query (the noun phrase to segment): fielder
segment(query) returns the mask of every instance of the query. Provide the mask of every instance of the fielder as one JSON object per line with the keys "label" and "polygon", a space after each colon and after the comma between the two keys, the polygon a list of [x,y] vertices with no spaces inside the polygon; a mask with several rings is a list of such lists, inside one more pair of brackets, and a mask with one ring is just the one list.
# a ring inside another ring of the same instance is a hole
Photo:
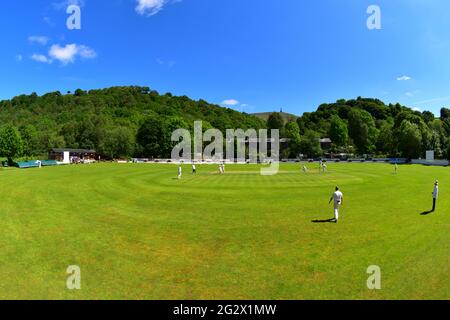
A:
{"label": "fielder", "polygon": [[192,165],[192,173],[195,174],[197,173],[196,168],[196,166],[195,161]]}
{"label": "fielder", "polygon": [[439,194],[439,184],[438,180],[436,180],[434,185],[434,189],[432,195],[433,193],[433,204],[431,212],[435,212],[436,208],[436,204]]}
{"label": "fielder", "polygon": [[306,165],[303,165],[302,171],[305,173],[309,172],[308,171],[308,167],[307,169]]}
{"label": "fielder", "polygon": [[182,177],[182,165],[180,164],[178,168],[178,179],[180,180]]}
{"label": "fielder", "polygon": [[329,203],[332,203],[330,202],[334,201],[334,219],[335,223],[337,223],[339,218],[339,209],[340,207],[343,203],[343,194],[340,190],[339,187],[336,187],[335,191],[330,199]]}

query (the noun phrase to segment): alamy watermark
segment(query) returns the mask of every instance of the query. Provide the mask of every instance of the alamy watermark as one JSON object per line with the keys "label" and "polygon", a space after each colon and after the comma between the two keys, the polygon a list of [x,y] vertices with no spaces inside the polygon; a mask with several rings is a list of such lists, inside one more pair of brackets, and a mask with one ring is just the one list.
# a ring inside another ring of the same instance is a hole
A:
{"label": "alamy watermark", "polygon": [[277,174],[279,170],[280,150],[280,137],[279,130],[270,130],[262,129],[257,132],[255,129],[249,129],[245,131],[242,129],[227,129],[225,139],[222,132],[217,129],[210,129],[203,132],[202,120],[194,122],[194,134],[192,138],[188,129],[178,129],[173,132],[171,137],[172,141],[179,143],[173,148],[170,159],[174,162],[200,162],[204,160],[209,160],[219,162],[225,161],[232,162],[242,162],[251,164],[264,163],[270,166],[261,168],[261,175],[273,175]]}
{"label": "alamy watermark", "polygon": [[367,268],[367,274],[371,275],[370,276],[367,280],[367,288],[370,290],[381,290],[381,268],[376,265],[372,265]]}
{"label": "alamy watermark", "polygon": [[368,18],[366,23],[369,30],[381,30],[382,28],[381,13],[381,8],[377,5],[370,5],[367,9],[367,14],[370,15]]}
{"label": "alamy watermark", "polygon": [[69,16],[66,21],[66,25],[69,30],[80,30],[81,28],[81,10],[80,6],[76,5],[72,5],[68,6],[66,12]]}
{"label": "alamy watermark", "polygon": [[67,268],[66,273],[69,275],[66,282],[67,289],[72,290],[81,290],[81,269],[80,267],[76,265],[72,265]]}

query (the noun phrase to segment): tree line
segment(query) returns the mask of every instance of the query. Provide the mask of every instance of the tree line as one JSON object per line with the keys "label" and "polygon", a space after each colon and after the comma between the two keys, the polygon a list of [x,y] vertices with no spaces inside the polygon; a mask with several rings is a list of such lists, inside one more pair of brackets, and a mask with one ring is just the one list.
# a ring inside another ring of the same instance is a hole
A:
{"label": "tree line", "polygon": [[319,138],[331,138],[332,146],[329,152],[384,157],[396,157],[415,158],[424,157],[426,150],[434,150],[437,158],[450,158],[450,110],[446,108],[441,109],[440,118],[436,118],[433,113],[426,111],[422,112],[397,104],[386,105],[381,100],[357,97],[359,98],[351,100],[339,100],[334,103],[320,105],[316,112],[306,113],[298,119],[285,124],[278,114],[271,114],[267,124],[271,128],[281,129],[283,136],[291,139],[290,146],[283,151],[283,157],[296,157],[299,153],[309,157],[318,157],[324,153],[319,142]]}
{"label": "tree line", "polygon": [[174,144],[171,140],[171,134],[176,129],[183,128],[193,131],[194,120],[203,120],[203,131],[214,127],[225,133],[226,129],[279,129],[281,137],[289,139],[289,144],[283,145],[282,158],[295,158],[300,154],[310,157],[317,157],[324,154],[318,139],[327,137],[332,140],[331,152],[340,153],[366,154],[380,156],[416,158],[424,155],[426,150],[434,150],[438,157],[450,157],[450,109],[443,108],[439,119],[430,112],[419,112],[398,104],[385,104],[377,99],[358,98],[353,100],[339,100],[334,103],[320,105],[316,111],[305,113],[295,121],[285,122],[279,113],[273,113],[266,122],[251,115],[215,105],[202,100],[195,101],[185,96],[174,96],[169,93],[161,94],[147,87],[130,86],[84,91],[80,89],[64,94],[57,91],[39,96],[35,93],[15,97],[9,100],[0,101],[0,134],[0,156],[8,158],[11,163],[16,158],[45,157],[51,148],[68,148],[95,149],[103,158],[110,159],[137,157],[152,158],[169,158]]}
{"label": "tree line", "polygon": [[58,91],[45,94],[40,96],[35,93],[15,97],[9,100],[0,101],[0,124],[4,124],[0,129],[0,156],[7,157],[11,163],[13,158],[26,158],[45,157],[52,148],[94,149],[104,158],[110,159],[138,157],[168,158],[172,149],[171,134],[174,129],[183,128],[193,131],[194,120],[203,120],[203,129],[216,128],[224,131],[228,128],[257,129],[265,128],[265,122],[253,116],[206,102],[202,100],[195,101],[185,96],[174,96],[170,93],[161,94],[147,87],[129,86],[86,91],[80,89],[64,94]]}

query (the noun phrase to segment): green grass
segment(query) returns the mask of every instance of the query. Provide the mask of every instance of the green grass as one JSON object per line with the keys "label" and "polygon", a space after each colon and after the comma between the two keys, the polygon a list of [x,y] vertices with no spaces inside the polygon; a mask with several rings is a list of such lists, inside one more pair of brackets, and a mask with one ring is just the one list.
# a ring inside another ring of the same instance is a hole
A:
{"label": "green grass", "polygon": [[[318,174],[316,164],[309,174],[300,173],[300,165],[283,165],[277,176],[259,176],[258,165],[227,166],[227,175],[216,175],[217,166],[198,166],[199,175],[191,176],[189,166],[185,166],[183,180],[176,180],[177,167],[173,165],[131,165],[103,164],[87,166],[66,166],[28,170],[8,169],[0,171],[1,191],[0,214],[0,299],[23,299],[450,299],[450,172],[448,168],[415,166],[401,166],[398,175],[394,175],[392,166],[381,164],[329,164],[329,174]],[[328,201],[337,183],[346,197],[339,224],[312,223],[312,220],[332,218],[333,213]],[[82,274],[82,289],[77,291],[66,290],[66,270],[69,265],[80,265]],[[368,291],[366,268],[371,265],[380,265],[382,273],[382,291]],[[433,183],[437,177],[440,181],[440,196],[437,213],[425,217],[419,214],[430,208]]]}

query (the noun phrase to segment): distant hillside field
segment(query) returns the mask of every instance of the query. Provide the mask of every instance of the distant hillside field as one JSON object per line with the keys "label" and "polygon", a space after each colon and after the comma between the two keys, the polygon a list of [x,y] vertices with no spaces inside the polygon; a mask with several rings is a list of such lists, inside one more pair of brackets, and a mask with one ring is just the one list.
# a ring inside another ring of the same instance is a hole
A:
{"label": "distant hillside field", "polygon": [[267,112],[263,113],[258,113],[250,114],[264,121],[266,121],[268,120],[270,115],[274,113],[279,113],[285,122],[286,123],[293,121],[296,121],[299,117],[295,115],[287,113],[281,112]]}

